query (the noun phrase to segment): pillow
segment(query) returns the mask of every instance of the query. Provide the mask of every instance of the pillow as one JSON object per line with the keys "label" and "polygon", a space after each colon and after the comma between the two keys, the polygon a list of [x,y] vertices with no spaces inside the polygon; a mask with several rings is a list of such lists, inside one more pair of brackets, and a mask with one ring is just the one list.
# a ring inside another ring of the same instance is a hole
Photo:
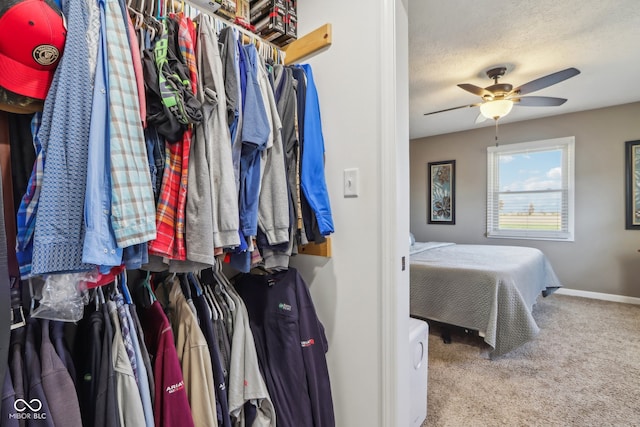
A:
{"label": "pillow", "polygon": [[410,232],[410,246],[413,246],[415,243],[415,239],[414,235]]}

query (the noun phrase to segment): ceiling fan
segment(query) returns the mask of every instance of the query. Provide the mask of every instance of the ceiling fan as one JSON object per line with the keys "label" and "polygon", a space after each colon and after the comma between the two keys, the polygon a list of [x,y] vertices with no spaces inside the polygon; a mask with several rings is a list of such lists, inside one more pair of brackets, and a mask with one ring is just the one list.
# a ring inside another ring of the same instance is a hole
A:
{"label": "ceiling fan", "polygon": [[445,109],[424,114],[429,115],[459,109],[473,107],[480,107],[480,113],[475,123],[479,123],[490,118],[496,120],[507,115],[515,104],[522,106],[544,107],[549,106],[558,106],[563,104],[568,100],[563,98],[540,96],[522,96],[561,82],[580,73],[577,68],[568,68],[539,78],[514,88],[511,84],[498,82],[499,78],[503,77],[506,72],[506,67],[490,68],[486,73],[489,78],[494,80],[494,84],[484,88],[471,84],[464,83],[457,86],[482,98],[482,102]]}

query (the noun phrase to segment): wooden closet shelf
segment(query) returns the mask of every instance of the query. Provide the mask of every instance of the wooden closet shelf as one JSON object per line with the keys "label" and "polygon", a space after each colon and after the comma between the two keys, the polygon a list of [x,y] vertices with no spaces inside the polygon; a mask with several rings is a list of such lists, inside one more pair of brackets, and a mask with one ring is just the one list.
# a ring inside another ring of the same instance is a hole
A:
{"label": "wooden closet shelf", "polygon": [[313,31],[294,41],[281,49],[285,52],[285,64],[289,65],[300,61],[301,59],[306,58],[331,46],[332,42],[332,27],[330,23],[327,23]]}
{"label": "wooden closet shelf", "polygon": [[310,243],[306,245],[299,246],[299,254],[312,255],[326,257],[332,257],[331,237],[327,237],[325,242],[320,244]]}

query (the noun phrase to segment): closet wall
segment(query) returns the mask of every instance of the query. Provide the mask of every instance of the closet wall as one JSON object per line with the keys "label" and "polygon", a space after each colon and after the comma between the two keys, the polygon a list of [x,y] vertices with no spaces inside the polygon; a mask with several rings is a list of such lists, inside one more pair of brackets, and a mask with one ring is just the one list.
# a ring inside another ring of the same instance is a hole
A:
{"label": "closet wall", "polygon": [[[299,34],[306,34],[328,21],[333,25],[333,45],[326,51],[307,60],[313,67],[320,98],[326,153],[326,176],[332,207],[336,232],[332,237],[333,258],[298,256],[292,261],[309,283],[319,317],[323,321],[329,341],[328,359],[336,417],[338,426],[405,426],[409,424],[408,387],[408,271],[401,271],[401,256],[408,256],[408,180],[407,15],[406,2],[398,0],[354,1],[328,0],[298,3]],[[358,198],[343,198],[343,169],[358,168],[360,193]]]}

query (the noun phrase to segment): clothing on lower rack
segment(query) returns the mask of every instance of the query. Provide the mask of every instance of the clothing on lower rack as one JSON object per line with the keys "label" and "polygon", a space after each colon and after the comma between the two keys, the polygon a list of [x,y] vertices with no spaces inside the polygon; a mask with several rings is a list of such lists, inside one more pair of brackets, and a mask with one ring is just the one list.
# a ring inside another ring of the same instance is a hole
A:
{"label": "clothing on lower rack", "polygon": [[290,268],[286,271],[264,275],[241,274],[234,282],[238,293],[245,301],[261,367],[278,416],[278,425],[291,427],[314,426],[333,426],[335,423],[328,370],[325,356],[328,346],[323,327],[316,314],[307,286],[295,268]]}

